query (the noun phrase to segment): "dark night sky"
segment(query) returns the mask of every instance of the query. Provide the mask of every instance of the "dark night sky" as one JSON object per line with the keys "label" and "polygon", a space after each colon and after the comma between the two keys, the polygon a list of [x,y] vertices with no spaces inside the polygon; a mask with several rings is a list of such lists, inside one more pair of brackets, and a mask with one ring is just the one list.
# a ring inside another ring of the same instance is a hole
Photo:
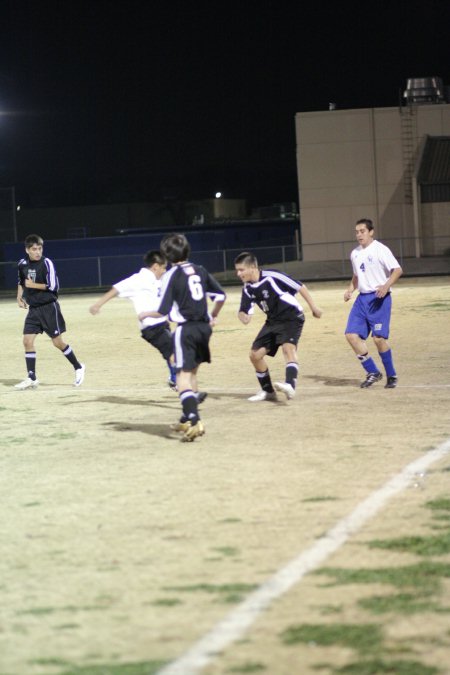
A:
{"label": "dark night sky", "polygon": [[253,206],[297,200],[294,113],[328,108],[329,101],[335,101],[340,109],[397,105],[407,78],[437,75],[450,85],[450,5],[449,0],[348,2],[295,2],[295,6],[281,1],[202,2],[74,0],[3,0],[0,34],[0,178],[0,187],[15,185],[17,198],[25,206],[79,204],[137,200],[154,201],[165,198],[196,199],[212,196],[218,188],[228,197],[247,198]]}

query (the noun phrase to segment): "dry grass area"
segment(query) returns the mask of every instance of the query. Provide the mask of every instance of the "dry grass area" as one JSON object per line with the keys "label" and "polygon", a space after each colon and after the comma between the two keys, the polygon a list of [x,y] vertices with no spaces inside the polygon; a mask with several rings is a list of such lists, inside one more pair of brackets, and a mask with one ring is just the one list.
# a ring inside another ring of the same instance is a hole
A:
{"label": "dry grass area", "polygon": [[[39,389],[17,392],[12,386],[25,375],[21,336],[24,314],[12,301],[1,301],[0,451],[2,510],[0,573],[0,675],[150,675],[183,654],[279,570],[302,553],[404,467],[449,439],[450,381],[449,368],[450,282],[448,278],[402,279],[395,288],[391,343],[399,376],[399,388],[386,391],[381,383],[361,391],[362,369],[342,335],[350,306],[342,301],[345,283],[331,282],[308,285],[324,314],[320,321],[308,315],[299,350],[301,368],[297,397],[291,401],[251,403],[246,400],[258,387],[247,353],[263,317],[257,313],[247,328],[236,320],[240,288],[232,288],[212,340],[213,363],[200,369],[200,388],[210,394],[201,409],[207,435],[185,445],[168,430],[180,411],[177,396],[168,389],[166,367],[158,353],[141,339],[130,302],[114,299],[95,318],[87,312],[94,296],[63,296],[60,301],[68,326],[67,340],[88,369],[84,385],[75,390],[71,367],[44,336],[37,338]],[[206,674],[261,673],[276,675],[355,673],[444,674],[450,672],[450,543],[449,454],[418,475],[339,549],[256,616],[246,631],[209,660],[201,671]],[[282,354],[269,361],[274,381],[283,377]]]}

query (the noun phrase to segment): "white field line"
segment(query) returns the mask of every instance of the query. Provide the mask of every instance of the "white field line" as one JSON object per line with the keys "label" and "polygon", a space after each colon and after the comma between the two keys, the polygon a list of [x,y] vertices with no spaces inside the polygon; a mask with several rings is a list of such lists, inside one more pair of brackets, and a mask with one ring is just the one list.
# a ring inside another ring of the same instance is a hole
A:
{"label": "white field line", "polygon": [[[169,388],[158,385],[139,385],[131,387],[105,387],[101,388],[85,386],[75,388],[71,385],[44,385],[39,386],[36,390],[22,391],[15,390],[13,386],[5,386],[0,389],[0,395],[9,395],[13,393],[18,396],[53,394],[64,396],[71,394],[114,394],[121,393],[141,395],[147,393],[153,393],[162,392],[168,395],[171,393]],[[251,395],[255,393],[255,388],[230,387],[224,388],[207,386],[206,389],[199,388],[213,394],[226,394],[231,392]],[[450,389],[450,384],[417,384],[415,385],[398,385],[396,389]],[[342,389],[338,386],[314,385],[310,386],[306,385],[298,388],[297,391],[300,396],[303,391],[323,391],[328,392]],[[356,384],[353,389],[359,392],[359,388]],[[350,391],[351,387],[346,387],[345,390]]]}
{"label": "white field line", "polygon": [[334,553],[390,500],[405,489],[412,481],[417,474],[422,472],[445,456],[450,452],[450,438],[443,443],[408,465],[399,473],[363,501],[347,516],[342,519],[310,548],[299,555],[269,579],[206,634],[183,655],[159,671],[157,675],[194,675],[210,662],[223,650],[232,643],[240,639],[268,606],[284,594],[307,574],[318,567],[328,557]]}

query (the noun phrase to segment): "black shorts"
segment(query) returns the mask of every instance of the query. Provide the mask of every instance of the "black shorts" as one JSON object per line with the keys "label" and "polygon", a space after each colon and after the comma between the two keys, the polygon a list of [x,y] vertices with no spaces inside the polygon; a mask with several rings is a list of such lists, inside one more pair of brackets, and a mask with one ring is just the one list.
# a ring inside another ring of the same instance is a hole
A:
{"label": "black shorts", "polygon": [[209,346],[209,341],[212,333],[212,329],[208,322],[187,322],[179,325],[175,331],[174,343],[175,349],[175,363],[177,370],[191,371],[197,368],[203,362],[211,362]]}
{"label": "black shorts", "polygon": [[149,326],[142,329],[141,334],[142,338],[157,349],[167,362],[173,353],[173,337],[168,322],[164,322],[153,326]]}
{"label": "black shorts", "polygon": [[252,344],[252,350],[256,351],[264,346],[269,356],[275,356],[280,346],[286,343],[297,345],[302,332],[305,320],[304,314],[296,320],[294,320],[271,324],[265,323]]}
{"label": "black shorts", "polygon": [[25,319],[23,334],[37,334],[45,332],[51,338],[57,337],[66,331],[65,321],[60,308],[59,303],[57,301],[35,307],[29,307],[28,313]]}

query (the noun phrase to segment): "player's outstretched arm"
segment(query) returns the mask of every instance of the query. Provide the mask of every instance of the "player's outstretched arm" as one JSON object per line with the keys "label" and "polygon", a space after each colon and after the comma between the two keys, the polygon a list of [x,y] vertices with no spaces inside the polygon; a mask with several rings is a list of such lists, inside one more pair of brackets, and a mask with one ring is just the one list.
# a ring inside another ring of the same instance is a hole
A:
{"label": "player's outstretched arm", "polygon": [[138,314],[138,319],[141,321],[145,319],[146,318],[161,318],[165,316],[166,315],[159,313],[161,312],[153,311],[144,311]]}
{"label": "player's outstretched arm", "polygon": [[302,297],[307,303],[312,313],[315,318],[320,318],[322,315],[322,309],[318,308],[313,299],[306,286],[302,285],[300,288],[299,293]]}
{"label": "player's outstretched arm", "polygon": [[113,287],[108,291],[94,304],[89,308],[89,312],[93,315],[95,315],[99,313],[102,306],[107,302],[118,295],[118,291]]}

